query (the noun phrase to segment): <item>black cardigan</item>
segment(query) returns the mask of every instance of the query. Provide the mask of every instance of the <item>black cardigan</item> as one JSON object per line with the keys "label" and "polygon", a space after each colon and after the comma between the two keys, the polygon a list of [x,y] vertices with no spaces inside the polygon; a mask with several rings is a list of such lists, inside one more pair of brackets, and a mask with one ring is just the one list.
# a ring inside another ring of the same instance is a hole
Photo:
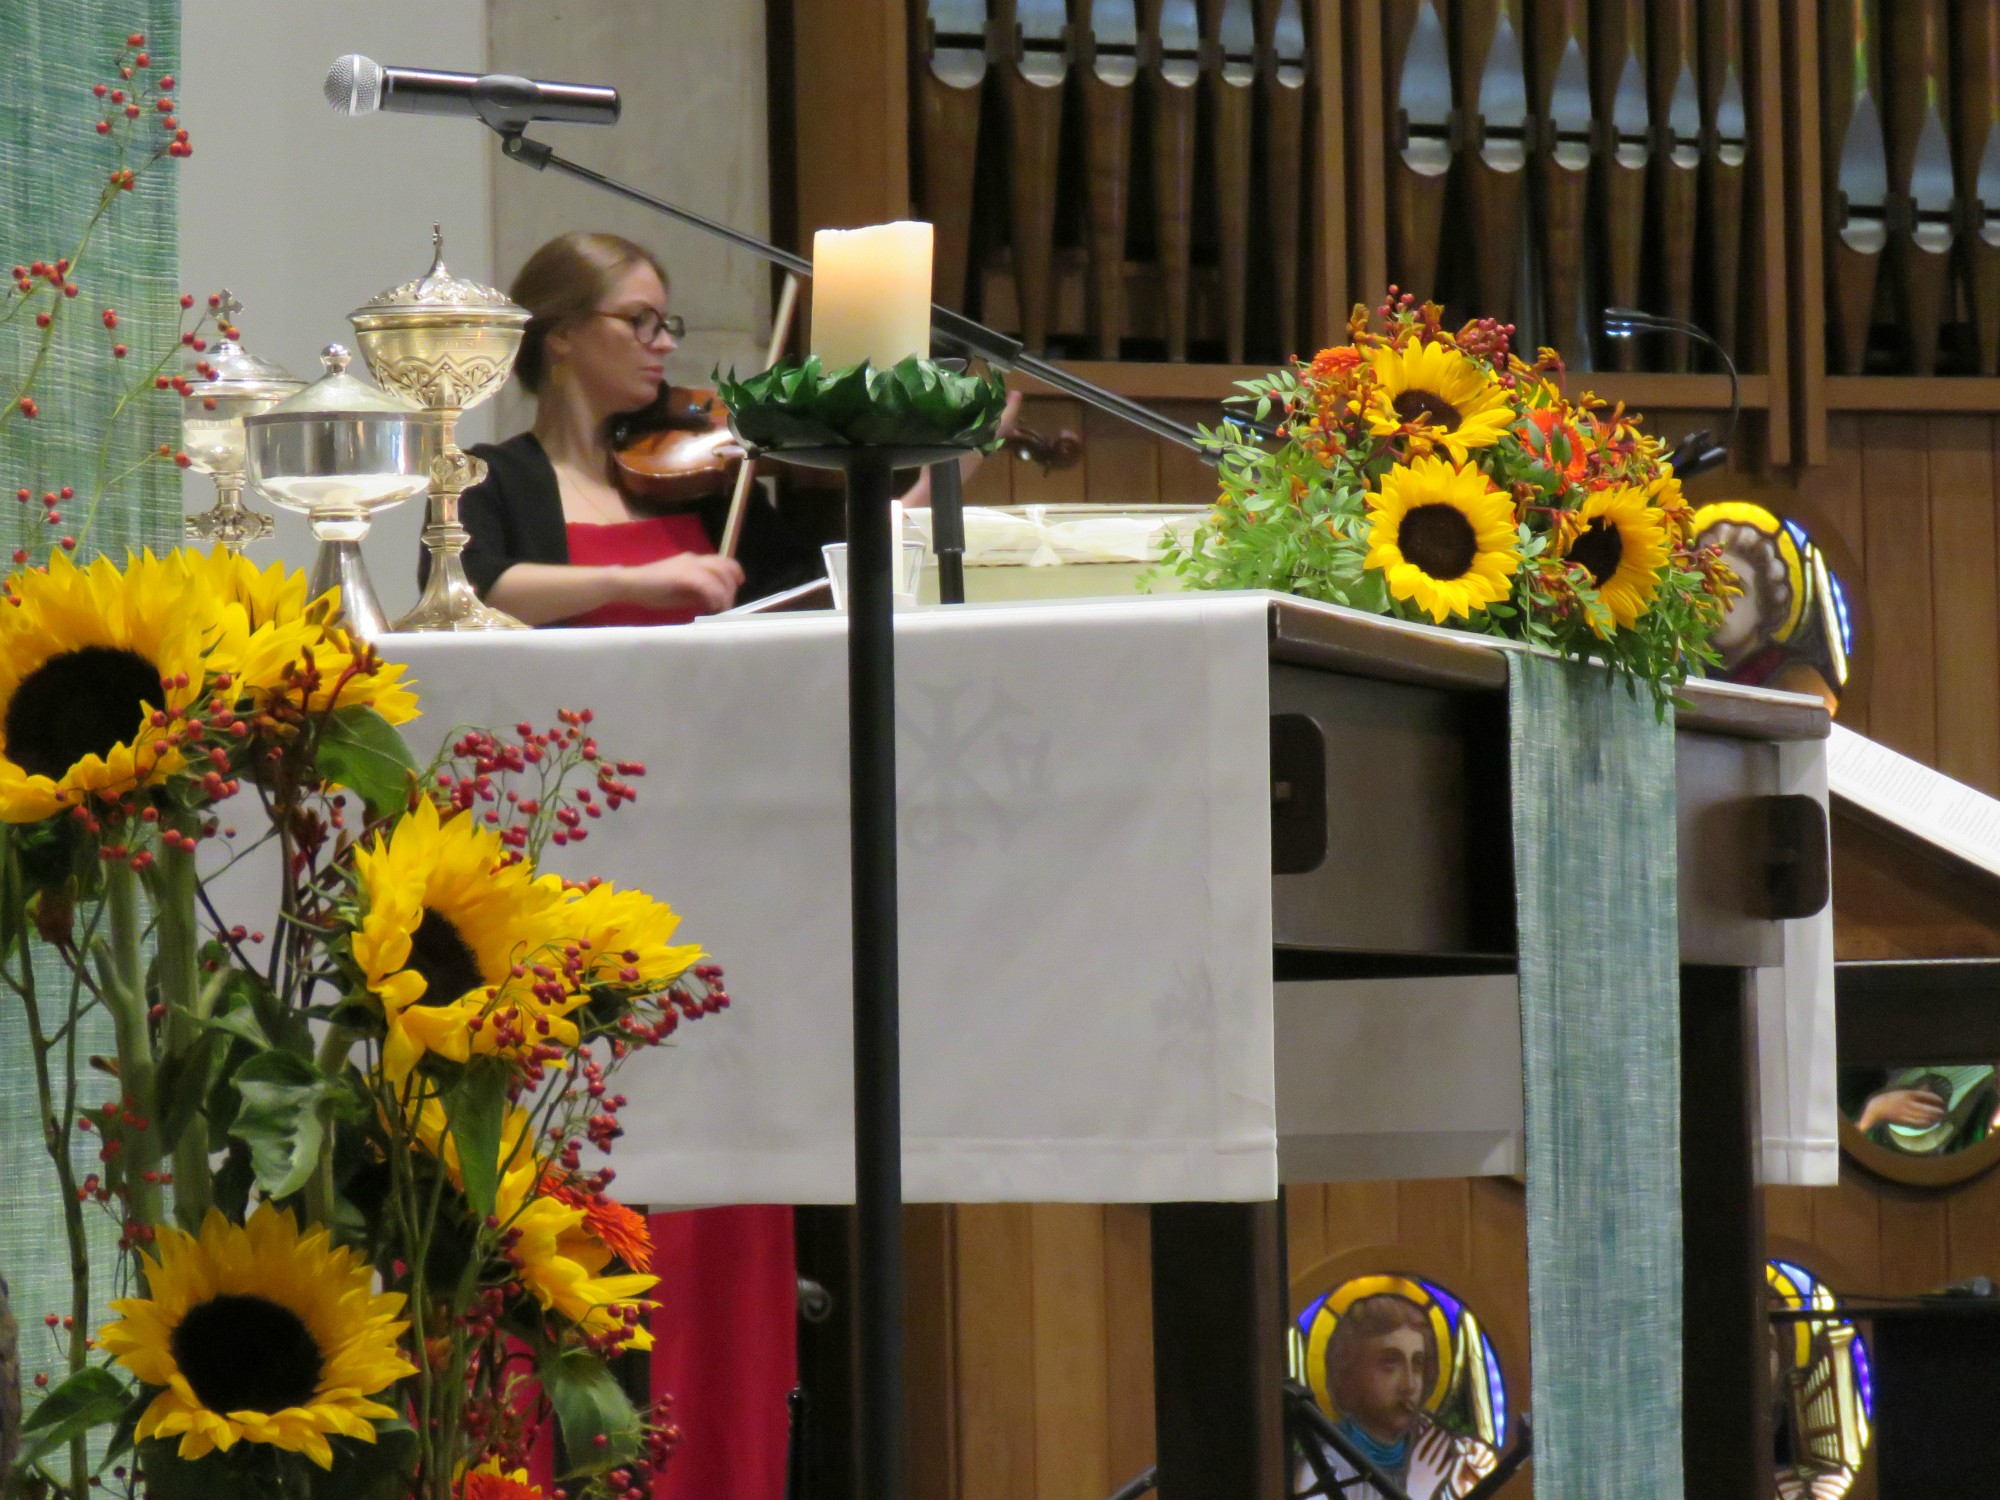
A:
{"label": "black cardigan", "polygon": [[[506,569],[517,563],[566,565],[571,561],[555,467],[532,432],[524,432],[497,444],[478,444],[468,451],[487,462],[487,478],[461,495],[460,519],[471,536],[461,559],[468,579],[483,599]],[[818,575],[818,558],[809,542],[797,536],[769,506],[752,503],[739,556],[749,576],[739,598],[743,603]],[[720,494],[700,502],[698,511],[712,546],[726,514],[728,497]],[[419,552],[419,583],[428,578],[429,553]]]}

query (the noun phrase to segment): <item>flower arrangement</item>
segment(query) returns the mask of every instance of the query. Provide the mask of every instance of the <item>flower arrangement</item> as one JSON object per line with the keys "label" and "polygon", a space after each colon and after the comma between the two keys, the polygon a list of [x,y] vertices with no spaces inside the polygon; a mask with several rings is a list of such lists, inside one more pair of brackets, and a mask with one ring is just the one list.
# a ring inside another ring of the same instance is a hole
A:
{"label": "flower arrangement", "polygon": [[1692,545],[1691,512],[1661,446],[1622,407],[1563,395],[1561,360],[1546,349],[1532,366],[1507,353],[1513,329],[1484,319],[1449,333],[1437,308],[1392,290],[1373,318],[1358,306],[1349,322],[1349,342],[1265,378],[1243,382],[1232,402],[1246,413],[1203,433],[1220,455],[1221,498],[1190,541],[1166,540],[1166,561],[1189,587],[1277,589],[1374,612],[1510,637],[1606,664],[1652,686],[1663,706],[1690,672],[1717,660],[1708,643],[1734,589],[1718,550]]}
{"label": "flower arrangement", "polygon": [[[431,1500],[528,1500],[521,1463],[532,1428],[552,1418],[577,1492],[625,1500],[635,1464],[663,1462],[675,1438],[664,1408],[635,1410],[610,1361],[646,1347],[650,1247],[643,1218],[608,1198],[612,1169],[584,1162],[618,1137],[617,1065],[729,1001],[699,946],[678,940],[673,910],[645,892],[541,872],[540,857],[632,800],[643,767],[600,751],[587,711],[564,711],[550,730],[462,731],[427,765],[412,756],[401,731],[419,712],[407,675],[335,624],[335,596],[308,599],[303,575],[220,551],[77,564],[58,549],[45,567],[16,571],[0,596],[0,999],[23,1016],[73,1270],[72,1305],[45,1318],[58,1374],[24,1424],[16,1487],[73,1500],[101,1489],[166,1497],[412,1495]],[[277,908],[261,931],[230,919],[215,883],[233,864],[263,859],[272,868]],[[93,1337],[90,1215],[115,1223],[120,1296]],[[114,1051],[85,1058],[78,1038],[108,1016]],[[95,1143],[97,1169],[79,1173],[75,1148]]]}

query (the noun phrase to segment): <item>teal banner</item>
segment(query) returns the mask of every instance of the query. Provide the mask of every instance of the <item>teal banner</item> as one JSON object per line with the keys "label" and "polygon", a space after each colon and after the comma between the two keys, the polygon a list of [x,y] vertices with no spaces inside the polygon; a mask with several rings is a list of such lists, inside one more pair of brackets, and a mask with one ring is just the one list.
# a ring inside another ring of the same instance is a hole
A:
{"label": "teal banner", "polygon": [[[175,137],[151,95],[179,66],[179,6],[171,0],[10,0],[0,61],[0,270],[72,260],[59,285],[35,278],[32,296],[7,286],[0,337],[0,396],[12,410],[0,424],[0,541],[41,561],[66,535],[80,540],[77,555],[175,546],[181,534],[181,471],[157,449],[178,444],[179,400],[151,387],[153,366],[180,373],[176,158],[146,161]],[[71,1283],[58,1182],[43,1143],[39,1093],[21,1002],[0,993],[0,1273],[10,1285],[28,1406],[33,1406],[37,1372],[56,1384],[66,1372],[65,1350],[43,1316],[69,1313]],[[85,1009],[73,1050],[82,1088],[73,1095],[63,1087],[61,1050],[52,1057],[56,1112],[74,1115],[117,1097],[117,1083],[86,1060],[113,1050],[103,1017]],[[118,1230],[107,1210],[86,1208],[92,1241],[94,1322],[103,1317]],[[38,988],[45,1029],[55,1031],[71,1007],[68,976],[54,963],[41,967]],[[100,1169],[97,1136],[79,1132],[73,1153],[78,1177]],[[140,119],[128,119],[111,91],[131,94],[136,84],[145,102]],[[98,213],[114,172],[130,168],[135,182]]]}
{"label": "teal banner", "polygon": [[1649,1500],[1682,1494],[1682,1228],[1680,1194],[1680,1062],[1674,729],[1657,718],[1650,694],[1633,693],[1603,670],[1522,652],[1511,658],[1511,744],[1525,1109],[1535,1495],[1538,1500]]}

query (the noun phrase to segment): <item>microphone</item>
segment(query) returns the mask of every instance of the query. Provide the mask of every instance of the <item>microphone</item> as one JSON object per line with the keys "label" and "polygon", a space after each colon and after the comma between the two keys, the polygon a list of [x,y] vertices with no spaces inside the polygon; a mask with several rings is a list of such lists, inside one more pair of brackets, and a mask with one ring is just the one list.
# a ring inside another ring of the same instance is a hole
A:
{"label": "microphone", "polygon": [[1702,328],[1690,322],[1637,309],[1609,307],[1603,311],[1602,326],[1606,336],[1625,340],[1646,333],[1671,333],[1694,339],[1712,349],[1725,367],[1730,383],[1730,406],[1728,424],[1721,443],[1715,444],[1706,428],[1686,435],[1669,456],[1677,477],[1686,479],[1724,464],[1737,427],[1741,409],[1737,366],[1722,345]]}
{"label": "microphone", "polygon": [[477,118],[500,133],[515,132],[534,120],[605,125],[615,124],[621,111],[618,90],[606,86],[539,81],[508,74],[482,75],[383,65],[356,53],[337,58],[325,77],[325,99],[338,114],[355,115],[381,111]]}

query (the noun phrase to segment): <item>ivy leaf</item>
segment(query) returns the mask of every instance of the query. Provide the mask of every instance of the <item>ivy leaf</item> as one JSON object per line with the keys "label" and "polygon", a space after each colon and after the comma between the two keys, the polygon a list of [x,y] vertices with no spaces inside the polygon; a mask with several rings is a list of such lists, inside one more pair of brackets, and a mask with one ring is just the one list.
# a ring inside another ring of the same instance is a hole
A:
{"label": "ivy leaf", "polygon": [[132,1401],[132,1388],[106,1367],[89,1367],[75,1373],[47,1393],[20,1427],[22,1446],[15,1462],[24,1470],[94,1428],[119,1421]]}
{"label": "ivy leaf", "polygon": [[[567,1469],[556,1478],[567,1479],[603,1472],[635,1459],[643,1444],[640,1419],[631,1402],[604,1361],[584,1350],[546,1354],[537,1364],[537,1379],[556,1416],[568,1461]],[[600,1447],[596,1441],[601,1435],[607,1441]]]}
{"label": "ivy leaf", "polygon": [[317,745],[317,766],[326,779],[359,795],[372,815],[381,816],[401,806],[407,794],[408,780],[419,768],[401,733],[370,705],[351,705],[332,712]]}
{"label": "ivy leaf", "polygon": [[494,1214],[500,1173],[500,1154],[507,1099],[508,1069],[497,1059],[481,1059],[468,1066],[443,1100],[448,1130],[456,1146],[465,1193],[474,1214],[482,1218]]}
{"label": "ivy leaf", "polygon": [[716,374],[718,393],[730,411],[734,429],[744,441],[760,448],[883,445],[991,447],[996,440],[997,425],[1005,400],[1005,386],[998,374],[963,374],[912,356],[885,370],[866,363],[825,372],[815,356],[799,364],[782,364],[744,379]]}
{"label": "ivy leaf", "polygon": [[269,1198],[282,1199],[303,1188],[317,1161],[328,1121],[340,1089],[307,1060],[288,1052],[273,1050],[250,1058],[237,1069],[233,1079],[241,1102],[228,1132],[251,1149],[251,1165],[257,1187]]}

